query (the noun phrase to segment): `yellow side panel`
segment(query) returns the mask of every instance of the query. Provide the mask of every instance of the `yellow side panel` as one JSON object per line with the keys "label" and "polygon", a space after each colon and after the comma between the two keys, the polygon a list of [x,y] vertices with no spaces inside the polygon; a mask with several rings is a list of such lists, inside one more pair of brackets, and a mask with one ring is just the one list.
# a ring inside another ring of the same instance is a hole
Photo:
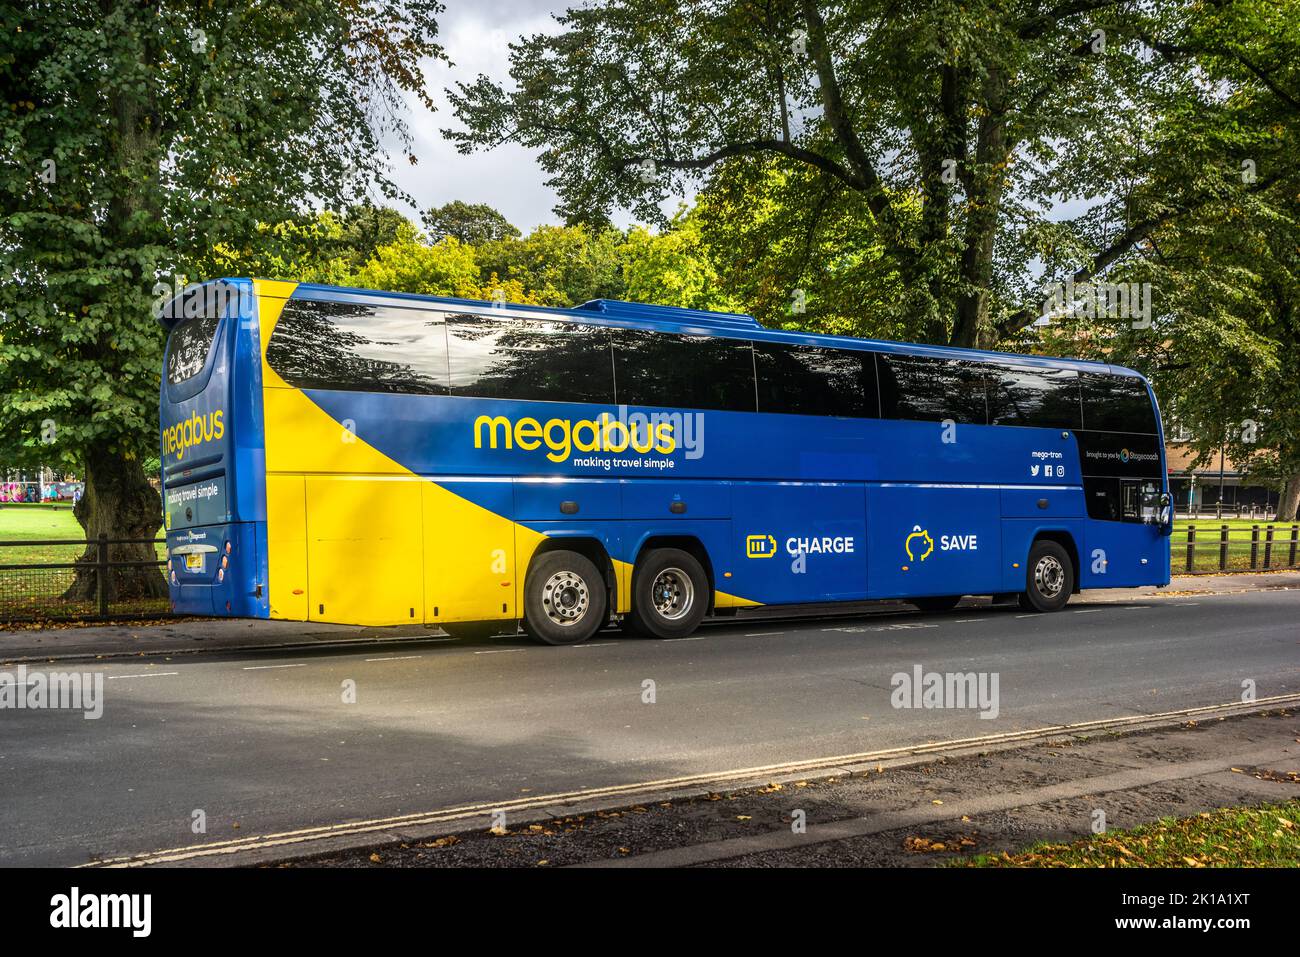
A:
{"label": "yellow side panel", "polygon": [[305,487],[303,476],[281,475],[268,475],[266,479],[270,617],[304,621],[308,620],[308,580],[305,511]]}
{"label": "yellow side panel", "polygon": [[758,607],[763,603],[719,591],[715,591],[715,608],[738,607]]}
{"label": "yellow side panel", "polygon": [[258,324],[262,358],[262,367],[264,387],[288,388],[280,376],[271,369],[265,358],[266,349],[275,326],[283,310],[286,301],[296,287],[297,283],[263,280],[254,280],[253,284],[258,307]]}
{"label": "yellow side panel", "polygon": [[428,622],[495,620],[515,618],[518,599],[516,568],[527,568],[516,563],[516,548],[526,542],[529,556],[542,536],[471,502],[431,482],[422,484],[423,522],[425,533],[425,615]]}
{"label": "yellow side panel", "polygon": [[365,442],[322,410],[300,391],[288,388],[266,388],[263,393],[266,446],[266,467],[268,472],[411,475],[409,471]]}
{"label": "yellow side panel", "polygon": [[631,609],[631,592],[633,565],[622,561],[612,560],[617,584],[616,614],[628,614]]}
{"label": "yellow side panel", "polygon": [[417,479],[334,476],[307,476],[305,480],[308,511],[309,620],[368,625],[385,625],[420,622],[424,605],[423,592],[422,529],[420,495],[423,482]]}

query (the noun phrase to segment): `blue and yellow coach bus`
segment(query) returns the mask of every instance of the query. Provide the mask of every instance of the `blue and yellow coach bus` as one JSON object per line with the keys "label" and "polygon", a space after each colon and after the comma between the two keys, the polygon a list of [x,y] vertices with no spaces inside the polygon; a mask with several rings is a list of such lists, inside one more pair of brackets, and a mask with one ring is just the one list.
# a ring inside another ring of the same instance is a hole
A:
{"label": "blue and yellow coach bus", "polygon": [[161,311],[170,334],[161,389],[162,461],[171,597],[176,612],[374,625],[433,622],[452,633],[521,625],[539,641],[578,643],[612,621],[651,637],[687,636],[703,618],[745,608],[891,598],[940,612],[968,594],[993,594],[1042,612],[1060,609],[1079,589],[1168,583],[1170,506],[1160,419],[1152,390],[1137,372],[1105,364],[768,330],[751,317],[599,300],[561,310],[240,278],[190,287]]}

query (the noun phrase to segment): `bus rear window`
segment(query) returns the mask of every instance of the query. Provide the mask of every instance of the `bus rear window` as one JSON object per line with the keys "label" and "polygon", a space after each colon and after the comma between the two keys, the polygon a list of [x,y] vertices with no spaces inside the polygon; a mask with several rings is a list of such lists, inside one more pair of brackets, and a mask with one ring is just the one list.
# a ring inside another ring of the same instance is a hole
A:
{"label": "bus rear window", "polygon": [[184,321],[173,329],[169,343],[167,361],[167,377],[169,383],[175,385],[187,381],[203,369],[213,342],[219,318],[215,316],[199,316]]}

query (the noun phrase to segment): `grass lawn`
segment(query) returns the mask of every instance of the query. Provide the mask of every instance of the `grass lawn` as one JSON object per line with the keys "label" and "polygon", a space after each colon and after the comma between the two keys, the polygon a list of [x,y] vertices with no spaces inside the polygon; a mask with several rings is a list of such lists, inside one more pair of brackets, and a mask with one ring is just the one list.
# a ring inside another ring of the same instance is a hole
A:
{"label": "grass lawn", "polygon": [[1226,808],[1183,819],[1168,818],[1129,830],[1116,831],[1067,844],[1040,843],[1014,855],[980,855],[952,862],[954,866],[994,867],[1300,867],[1300,799],[1278,805]]}
{"label": "grass lawn", "polygon": [[85,532],[75,518],[70,504],[62,507],[39,505],[10,504],[0,505],[0,564],[71,562],[82,552],[82,546],[3,546],[5,542],[28,540],[55,539],[84,541]]}
{"label": "grass lawn", "polygon": [[1175,574],[1186,573],[1188,529],[1194,526],[1196,534],[1193,568],[1197,571],[1218,571],[1220,562],[1220,540],[1222,528],[1227,526],[1229,535],[1227,570],[1250,570],[1252,527],[1259,526],[1259,545],[1256,557],[1257,567],[1263,568],[1266,537],[1268,528],[1273,527],[1274,543],[1270,559],[1270,567],[1286,566],[1290,559],[1290,540],[1294,523],[1274,523],[1245,519],[1176,520],[1172,537],[1172,569]]}
{"label": "grass lawn", "polygon": [[[0,504],[0,565],[30,565],[72,563],[83,552],[85,535],[68,504],[57,507],[41,504]],[[0,621],[33,618],[51,618],[85,614],[93,610],[88,602],[65,603],[60,598],[75,578],[72,568],[49,569],[21,568],[0,571]],[[67,540],[76,544],[59,545],[19,546],[5,543],[28,540]],[[129,604],[116,603],[113,611],[129,612]],[[161,561],[166,557],[165,545],[158,545],[156,550]],[[157,608],[141,606],[141,611],[156,611]]]}

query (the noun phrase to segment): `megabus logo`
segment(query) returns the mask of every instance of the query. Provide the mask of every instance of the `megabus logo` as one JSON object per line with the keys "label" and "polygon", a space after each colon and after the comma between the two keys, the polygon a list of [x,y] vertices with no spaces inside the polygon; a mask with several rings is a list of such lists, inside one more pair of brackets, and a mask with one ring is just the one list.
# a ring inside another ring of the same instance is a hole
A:
{"label": "megabus logo", "polygon": [[511,449],[515,447],[528,451],[538,450],[544,444],[548,451],[546,457],[556,463],[563,462],[575,451],[620,453],[631,449],[642,454],[652,452],[668,455],[678,449],[671,422],[628,424],[608,413],[602,413],[598,419],[577,420],[553,418],[543,423],[531,416],[514,420],[502,415],[493,416],[481,415],[474,422],[474,448],[479,449],[485,447]]}
{"label": "megabus logo", "polygon": [[223,410],[202,414],[196,411],[188,418],[162,431],[162,450],[164,455],[173,454],[179,462],[191,450],[206,442],[222,439],[224,435]]}

